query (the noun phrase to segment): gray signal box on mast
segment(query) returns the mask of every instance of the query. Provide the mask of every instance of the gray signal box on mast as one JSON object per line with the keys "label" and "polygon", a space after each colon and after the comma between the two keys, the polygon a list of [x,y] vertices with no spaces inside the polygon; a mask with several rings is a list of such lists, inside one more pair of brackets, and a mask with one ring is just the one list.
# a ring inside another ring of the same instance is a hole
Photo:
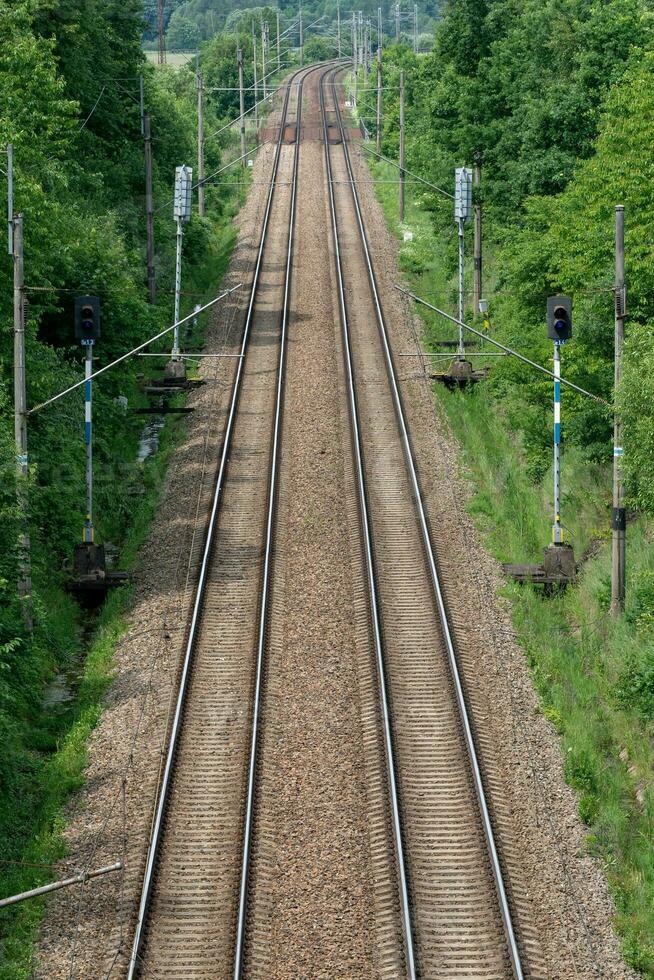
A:
{"label": "gray signal box on mast", "polygon": [[472,172],[465,167],[455,168],[455,177],[454,214],[458,229],[459,261],[459,289],[458,306],[459,332],[458,360],[462,362],[465,358],[464,333],[462,323],[465,311],[464,272],[464,223],[472,217]]}
{"label": "gray signal box on mast", "polygon": [[454,213],[456,221],[468,221],[472,216],[472,172],[466,168],[462,167],[455,170],[455,206]]}
{"label": "gray signal box on mast", "polygon": [[188,223],[191,217],[192,191],[192,180],[193,172],[192,168],[185,166],[176,167],[175,174],[174,213],[175,219]]}
{"label": "gray signal box on mast", "polygon": [[[180,318],[182,264],[183,225],[189,222],[191,217],[193,174],[193,168],[183,165],[175,168],[174,213],[174,218],[176,222],[176,261],[174,323],[177,324]],[[176,325],[173,334],[173,347],[170,362],[165,366],[165,378],[170,381],[185,380],[186,374],[183,360],[180,358],[179,329]]]}

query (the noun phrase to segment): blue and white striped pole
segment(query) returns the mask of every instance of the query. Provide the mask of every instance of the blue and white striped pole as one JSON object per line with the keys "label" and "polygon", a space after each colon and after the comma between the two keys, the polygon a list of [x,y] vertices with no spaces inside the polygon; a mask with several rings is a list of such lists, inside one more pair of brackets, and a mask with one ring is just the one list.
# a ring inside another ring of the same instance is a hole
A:
{"label": "blue and white striped pole", "polygon": [[561,394],[560,349],[561,341],[554,340],[554,347],[554,482],[554,521],[552,529],[552,539],[555,544],[561,544],[563,540],[563,533],[561,525],[560,470],[561,424]]}
{"label": "blue and white striped pole", "polygon": [[94,539],[93,512],[93,471],[92,448],[92,382],[91,377],[93,370],[92,360],[93,340],[86,341],[85,382],[84,389],[85,411],[85,423],[84,434],[86,449],[86,480],[87,492],[86,515],[83,539],[85,543],[93,543]]}

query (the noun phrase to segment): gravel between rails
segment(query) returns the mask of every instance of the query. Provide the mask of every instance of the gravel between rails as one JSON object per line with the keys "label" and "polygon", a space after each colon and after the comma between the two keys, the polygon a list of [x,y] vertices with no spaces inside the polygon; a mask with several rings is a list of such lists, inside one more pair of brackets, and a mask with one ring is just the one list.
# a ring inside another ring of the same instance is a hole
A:
{"label": "gravel between rails", "polygon": [[[532,901],[534,925],[549,980],[602,977],[626,980],[636,976],[623,962],[611,921],[615,911],[599,863],[586,853],[585,829],[578,815],[575,796],[563,779],[561,749],[554,729],[541,714],[524,653],[515,640],[508,605],[497,597],[502,580],[499,565],[488,555],[464,506],[471,492],[463,473],[461,451],[441,412],[436,409],[428,380],[396,359],[403,400],[409,420],[424,495],[462,664],[464,677],[477,730],[485,732],[480,748],[483,764],[493,772],[490,799],[502,798],[497,819],[513,827],[513,860],[518,853],[521,875]],[[394,353],[416,350],[421,326],[393,286],[401,280],[397,262],[399,242],[389,231],[371,183],[363,152],[352,146],[353,165]]]}
{"label": "gravel between rails", "polygon": [[[254,832],[245,970],[248,979],[375,977],[373,942],[374,919],[369,866],[365,771],[354,639],[351,578],[345,506],[343,444],[338,407],[339,358],[335,347],[337,326],[330,275],[322,144],[309,136],[300,143],[297,214],[292,277],[291,310],[281,449],[280,484],[274,546],[273,583],[259,759],[260,774]],[[305,82],[302,132],[312,134],[318,117],[317,72]]]}
{"label": "gravel between rails", "polygon": [[[207,383],[188,399],[195,410],[188,420],[186,434],[171,461],[161,504],[135,570],[135,599],[127,634],[118,646],[114,660],[115,679],[106,698],[103,715],[89,742],[85,785],[67,807],[64,836],[68,849],[67,865],[88,869],[123,859],[127,871],[55,893],[48,903],[37,943],[34,977],[50,980],[115,978],[125,974],[125,953],[130,947],[166,731],[170,701],[174,691],[202,543],[208,503],[212,490],[236,359],[203,359],[200,371]],[[275,147],[268,145],[259,152],[253,168],[253,185],[238,219],[239,236],[223,287],[251,280]],[[238,349],[248,292],[245,287],[233,294],[229,304],[219,306],[207,327],[205,352],[233,353]]]}

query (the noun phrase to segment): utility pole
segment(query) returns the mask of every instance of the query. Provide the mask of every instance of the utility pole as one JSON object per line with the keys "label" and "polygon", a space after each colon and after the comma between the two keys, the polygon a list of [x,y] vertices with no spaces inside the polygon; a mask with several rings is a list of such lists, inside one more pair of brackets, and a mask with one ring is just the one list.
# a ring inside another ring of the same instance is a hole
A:
{"label": "utility pole", "polygon": [[204,142],[203,107],[203,76],[201,72],[197,72],[198,126],[198,213],[200,217],[205,217],[205,194],[204,179],[205,175]]}
{"label": "utility pole", "polygon": [[473,305],[474,314],[479,313],[479,303],[482,297],[482,209],[479,195],[480,191],[481,168],[478,153],[473,172],[474,185],[476,193],[474,205],[474,241],[473,245],[474,255]]}
{"label": "utility pole", "polygon": [[145,105],[144,82],[144,77],[141,73],[139,77],[139,97],[140,113],[141,131],[141,135],[144,136],[144,123]]}
{"label": "utility pole", "polygon": [[13,173],[13,143],[8,143],[6,147],[7,161],[7,212],[8,254],[12,257],[14,254],[13,242],[14,224],[13,197],[14,184]]}
{"label": "utility pole", "polygon": [[376,149],[379,154],[381,151],[381,139],[382,117],[382,49],[378,46],[377,55],[377,86],[376,141]]}
{"label": "utility pole", "polygon": [[165,31],[164,10],[164,6],[165,0],[157,0],[157,24],[158,46],[158,63],[161,65],[166,63]]}
{"label": "utility pole", "polygon": [[378,51],[381,52],[383,47],[382,34],[382,11],[381,7],[377,7],[377,21],[378,25],[377,29],[378,37]]}
{"label": "utility pole", "polygon": [[340,9],[340,0],[337,0],[337,40],[338,54],[339,60],[341,57],[341,32]]}
{"label": "utility pole", "polygon": [[257,105],[259,100],[258,89],[257,60],[257,49],[256,32],[253,24],[252,30],[253,50],[253,74],[254,96],[254,112],[255,130],[258,134],[258,109]]}
{"label": "utility pole", "polygon": [[277,57],[277,70],[279,71],[281,68],[280,27],[280,13],[279,8],[277,8],[276,15],[276,23],[277,33],[276,37]]}
{"label": "utility pole", "polygon": [[405,162],[405,81],[404,70],[400,70],[400,93],[399,120],[400,132],[399,155],[399,220],[401,224],[404,221],[405,209],[405,174],[404,170]]}
{"label": "utility pole", "polygon": [[400,44],[400,7],[399,3],[396,3],[395,8],[395,26],[396,44]]}
{"label": "utility pole", "polygon": [[351,28],[352,38],[352,69],[354,86],[353,101],[355,107],[357,103],[357,83],[358,75],[357,52],[356,21],[356,16],[354,10],[352,13],[352,24]]}
{"label": "utility pole", "polygon": [[238,47],[237,52],[237,58],[239,81],[240,115],[239,123],[240,133],[240,143],[242,163],[243,168],[247,168],[245,130],[244,87],[244,77],[243,54],[242,50]]}
{"label": "utility pole", "polygon": [[[613,494],[612,531],[612,566],[611,611],[612,616],[617,617],[624,611],[626,587],[626,514],[624,488],[622,477],[622,459],[623,455],[621,425],[618,411],[614,406]],[[617,397],[621,380],[621,367],[624,336],[624,320],[626,313],[625,262],[624,249],[624,207],[620,205],[615,207],[615,341],[614,364],[614,401]]]}
{"label": "utility pole", "polygon": [[154,231],[153,187],[152,166],[152,154],[150,120],[149,114],[145,112],[143,117],[144,135],[144,151],[145,163],[146,197],[147,257],[147,277],[149,302],[154,303],[156,298]]}
{"label": "utility pole", "polygon": [[418,9],[416,4],[414,4],[413,11],[413,46],[414,54],[418,54]]}
{"label": "utility pole", "polygon": [[264,22],[262,14],[261,23],[261,42],[262,56],[262,93],[264,101],[267,96],[266,71],[266,43]]}
{"label": "utility pole", "polygon": [[24,264],[23,227],[23,214],[16,214],[13,218],[14,351],[14,409],[16,456],[17,498],[20,527],[18,539],[18,592],[26,625],[32,629],[31,574],[31,550],[28,524],[27,501],[28,461],[27,442],[27,411],[26,388]]}

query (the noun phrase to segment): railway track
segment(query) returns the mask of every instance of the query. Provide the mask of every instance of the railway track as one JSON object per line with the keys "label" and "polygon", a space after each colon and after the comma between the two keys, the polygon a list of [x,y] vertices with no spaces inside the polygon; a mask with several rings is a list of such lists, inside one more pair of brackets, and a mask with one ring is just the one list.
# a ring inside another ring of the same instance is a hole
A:
{"label": "railway track", "polygon": [[[276,552],[289,324],[293,317],[294,246],[303,130],[324,143],[325,236],[333,257],[335,344],[342,358],[335,400],[343,420],[348,486],[359,624],[358,706],[366,771],[365,815],[371,898],[374,969],[355,964],[341,976],[502,978],[527,976],[513,922],[515,902],[506,886],[421,494],[336,90],[336,66],[296,72],[286,89],[267,200],[217,478],[146,865],[128,977],[273,977],[276,958],[271,922],[278,908],[272,895],[281,872],[276,864],[274,816],[268,772],[279,766],[278,735],[264,735],[283,695],[267,673],[270,648],[283,655],[283,556]],[[303,98],[305,80],[313,95],[303,123]]]}
{"label": "railway track", "polygon": [[368,243],[335,82],[334,69],[321,78],[321,107],[350,417],[353,434],[363,541],[391,796],[391,818],[397,860],[406,972],[409,977],[523,977],[524,971],[461,676],[395,370],[384,313]]}
{"label": "railway track", "polygon": [[[128,976],[205,977],[233,960],[234,974],[239,976],[243,914],[227,915],[247,889],[252,782],[256,763],[257,718],[250,715],[253,673],[256,706],[259,694],[266,618],[279,424],[281,418],[299,145],[293,135],[300,130],[303,80],[312,68],[293,75],[286,88],[263,223],[206,537],[146,865]],[[249,771],[245,836],[242,832],[243,771]]]}

